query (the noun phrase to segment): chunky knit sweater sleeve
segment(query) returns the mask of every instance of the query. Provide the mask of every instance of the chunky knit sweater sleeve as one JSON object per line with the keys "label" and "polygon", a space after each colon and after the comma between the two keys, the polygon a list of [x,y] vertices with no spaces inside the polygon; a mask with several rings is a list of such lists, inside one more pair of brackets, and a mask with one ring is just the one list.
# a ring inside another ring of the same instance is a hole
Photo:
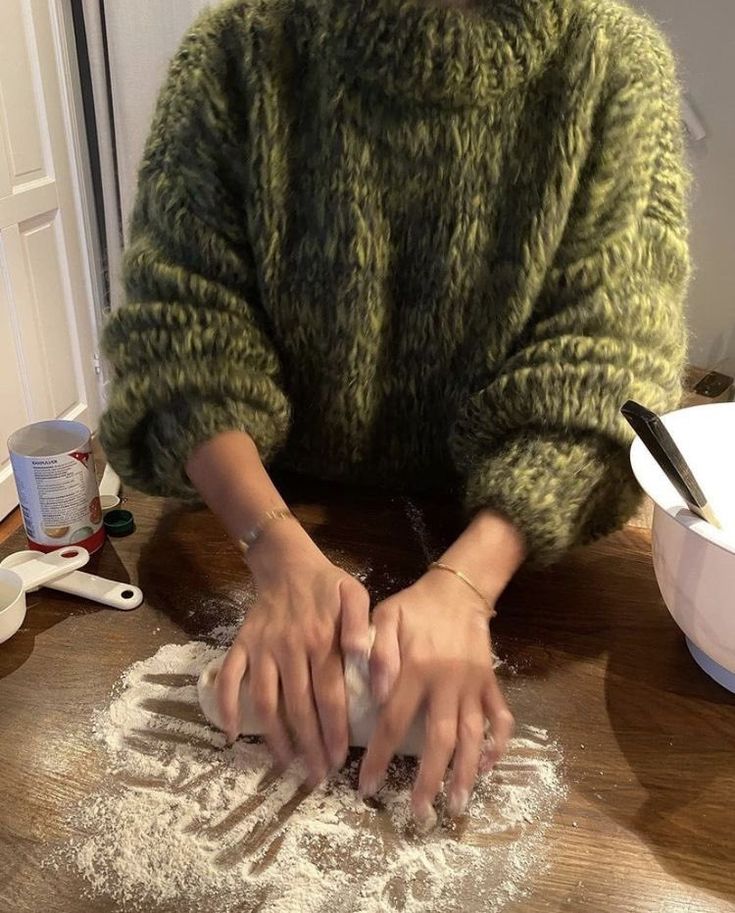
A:
{"label": "chunky knit sweater sleeve", "polygon": [[105,326],[104,347],[114,372],[111,398],[101,424],[101,440],[112,463],[125,480],[153,494],[188,496],[193,493],[183,467],[195,446],[223,430],[242,429],[250,434],[265,458],[283,443],[289,425],[289,404],[281,386],[279,361],[261,308],[255,264],[248,236],[246,118],[243,113],[242,53],[231,45],[239,36],[224,29],[217,13],[202,19],[180,47],[159,100],[139,176],[138,192],[124,264],[126,303]]}
{"label": "chunky knit sweater sleeve", "polygon": [[[452,438],[456,457],[466,471],[468,507],[492,507],[512,519],[525,535],[531,559],[539,563],[551,562],[569,548],[616,529],[633,513],[639,494],[628,465],[628,447],[633,435],[619,414],[620,406],[631,397],[662,413],[678,406],[686,341],[682,306],[689,274],[686,207],[687,173],[683,158],[676,79],[671,54],[652,27],[639,25],[640,37],[609,56],[619,59],[618,70],[609,80],[605,98],[589,121],[590,147],[562,239],[519,344],[498,373],[466,402]],[[584,137],[566,136],[570,148]]]}

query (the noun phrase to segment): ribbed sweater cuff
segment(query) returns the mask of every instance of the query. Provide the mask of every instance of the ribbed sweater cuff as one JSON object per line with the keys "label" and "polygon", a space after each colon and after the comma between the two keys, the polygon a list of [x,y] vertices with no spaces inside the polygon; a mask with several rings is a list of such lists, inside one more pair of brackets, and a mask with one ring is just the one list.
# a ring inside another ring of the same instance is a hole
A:
{"label": "ribbed sweater cuff", "polygon": [[473,513],[482,508],[492,508],[511,520],[524,535],[530,564],[549,565],[559,559],[571,547],[612,531],[621,525],[634,512],[639,494],[628,467],[626,449],[601,436],[587,435],[575,439],[547,434],[522,433],[507,439],[498,451],[470,468],[466,486],[466,507]]}
{"label": "ribbed sweater cuff", "polygon": [[287,418],[239,401],[214,402],[200,401],[187,403],[156,413],[147,425],[139,429],[139,445],[117,448],[113,429],[103,423],[101,430],[102,443],[117,472],[135,487],[148,493],[160,496],[196,499],[197,494],[185,472],[186,463],[197,446],[225,431],[240,430],[247,432],[254,441],[264,462],[280,447],[285,440],[288,428]]}

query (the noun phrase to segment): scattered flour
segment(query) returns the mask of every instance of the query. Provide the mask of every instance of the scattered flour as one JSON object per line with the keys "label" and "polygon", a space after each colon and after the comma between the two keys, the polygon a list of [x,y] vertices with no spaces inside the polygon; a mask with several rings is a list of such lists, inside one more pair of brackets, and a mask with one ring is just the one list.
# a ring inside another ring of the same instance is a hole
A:
{"label": "scattered flour", "polygon": [[526,881],[544,865],[544,834],[565,791],[560,776],[561,752],[543,729],[525,725],[494,773],[479,782],[466,816],[455,825],[446,820],[427,838],[413,833],[409,813],[409,787],[415,771],[413,761],[395,762],[381,794],[367,805],[356,796],[358,758],[327,785],[307,795],[297,768],[277,779],[270,773],[268,752],[260,742],[242,740],[226,749],[222,735],[207,726],[196,703],[196,677],[232,635],[232,628],[214,631],[208,643],[169,644],[125,673],[110,703],[95,719],[95,733],[109,756],[110,773],[105,787],[74,812],[71,823],[77,836],[55,853],[54,864],[69,866],[85,879],[87,893],[111,896],[120,910],[170,911],[258,911],[262,913],[453,913],[471,906],[495,913],[510,899],[522,895]]}
{"label": "scattered flour", "polygon": [[404,507],[407,518],[415,535],[422,552],[427,565],[438,557],[434,554],[435,550],[430,542],[429,530],[422,509],[408,498],[404,498]]}

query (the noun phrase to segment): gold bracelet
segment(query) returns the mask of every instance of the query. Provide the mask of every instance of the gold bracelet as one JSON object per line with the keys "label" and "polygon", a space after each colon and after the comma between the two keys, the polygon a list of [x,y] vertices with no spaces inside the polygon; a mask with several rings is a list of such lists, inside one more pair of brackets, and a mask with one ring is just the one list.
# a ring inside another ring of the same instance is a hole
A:
{"label": "gold bracelet", "polygon": [[242,554],[246,555],[249,550],[257,541],[270,523],[277,520],[291,518],[296,519],[288,507],[282,507],[273,509],[265,513],[257,523],[237,540],[237,544]]}
{"label": "gold bracelet", "polygon": [[497,613],[493,605],[490,601],[480,590],[463,572],[441,562],[436,561],[429,564],[429,569],[439,569],[453,574],[466,584],[479,598],[483,603],[488,611],[488,620],[492,619]]}

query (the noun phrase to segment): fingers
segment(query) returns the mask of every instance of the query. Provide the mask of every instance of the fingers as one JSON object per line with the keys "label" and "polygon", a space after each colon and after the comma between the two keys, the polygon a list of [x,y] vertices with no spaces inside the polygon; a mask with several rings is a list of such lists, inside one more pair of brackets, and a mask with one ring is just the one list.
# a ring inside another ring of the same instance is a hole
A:
{"label": "fingers", "polygon": [[291,653],[280,665],[280,672],[287,718],[299,744],[309,771],[309,784],[313,786],[320,782],[326,777],[328,764],[324,753],[317,714],[314,704],[310,674],[306,653]]}
{"label": "fingers", "polygon": [[492,737],[488,736],[483,742],[479,766],[479,774],[484,775],[489,773],[494,767],[496,763],[494,748],[494,743]]}
{"label": "fingers", "polygon": [[256,654],[251,664],[249,680],[249,690],[255,714],[262,728],[264,737],[276,761],[277,765],[284,769],[290,764],[293,758],[293,747],[286,727],[279,713],[278,707],[279,697],[279,678],[278,669],[274,659],[266,654]]}
{"label": "fingers", "polygon": [[407,730],[420,706],[422,695],[421,686],[417,681],[404,677],[399,682],[393,694],[381,712],[360,768],[359,791],[363,797],[372,796],[377,792],[384,778],[388,765],[403,739]]}
{"label": "fingers", "polygon": [[354,654],[366,656],[369,648],[369,611],[370,601],[367,590],[352,576],[343,578],[339,587],[341,606],[340,639],[340,645],[344,654]]}
{"label": "fingers", "polygon": [[457,741],[458,719],[458,706],[456,696],[440,691],[433,694],[429,703],[426,716],[424,748],[412,796],[412,807],[415,820],[421,829],[430,829],[436,822],[436,814],[433,807],[433,803],[442,786],[445,774],[453,755]]}
{"label": "fingers", "polygon": [[347,710],[343,669],[341,659],[338,653],[331,652],[319,661],[311,660],[313,690],[324,743],[331,766],[336,769],[342,768],[346,759],[348,750],[348,737]]}
{"label": "fingers", "polygon": [[386,609],[375,618],[375,638],[369,660],[371,689],[374,698],[379,705],[383,705],[387,700],[397,681],[400,671],[400,654],[398,638],[399,615],[398,610]]}
{"label": "fingers", "polygon": [[245,648],[239,641],[235,641],[227,652],[221,668],[217,676],[215,685],[217,701],[221,715],[222,727],[229,742],[233,742],[239,734],[239,718],[240,714],[239,699],[240,686],[247,669],[247,654]]}
{"label": "fingers", "polygon": [[501,692],[493,673],[483,693],[483,709],[491,729],[491,744],[487,744],[483,752],[482,765],[482,771],[485,773],[492,769],[502,755],[504,754],[513,731],[514,725],[513,717]]}
{"label": "fingers", "polygon": [[454,755],[452,778],[448,793],[447,807],[450,815],[456,818],[464,813],[477,776],[483,746],[484,730],[484,717],[481,705],[477,703],[466,702],[460,709],[457,733],[457,742]]}

